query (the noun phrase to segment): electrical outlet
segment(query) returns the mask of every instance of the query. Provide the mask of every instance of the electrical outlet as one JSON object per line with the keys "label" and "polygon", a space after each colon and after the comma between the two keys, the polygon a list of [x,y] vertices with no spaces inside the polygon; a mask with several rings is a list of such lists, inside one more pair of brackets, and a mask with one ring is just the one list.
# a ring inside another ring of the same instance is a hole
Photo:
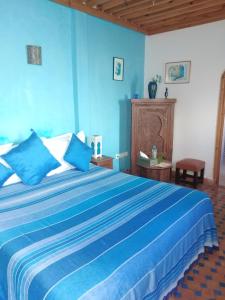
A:
{"label": "electrical outlet", "polygon": [[128,152],[121,152],[123,153],[119,153],[115,155],[115,159],[117,159],[117,160],[128,156]]}
{"label": "electrical outlet", "polygon": [[128,152],[124,152],[120,153],[120,158],[123,158],[128,156]]}

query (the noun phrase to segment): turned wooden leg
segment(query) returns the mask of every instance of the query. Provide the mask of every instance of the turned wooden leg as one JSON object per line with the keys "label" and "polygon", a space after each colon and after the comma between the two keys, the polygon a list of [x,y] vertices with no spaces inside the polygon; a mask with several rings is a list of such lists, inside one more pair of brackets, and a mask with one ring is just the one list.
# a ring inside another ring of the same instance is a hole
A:
{"label": "turned wooden leg", "polygon": [[180,182],[180,169],[178,168],[176,168],[175,181],[176,184],[179,184]]}
{"label": "turned wooden leg", "polygon": [[204,181],[204,169],[205,168],[201,169],[200,176],[200,182],[203,183]]}
{"label": "turned wooden leg", "polygon": [[197,188],[198,180],[198,172],[194,172],[194,174],[193,185],[195,189]]}

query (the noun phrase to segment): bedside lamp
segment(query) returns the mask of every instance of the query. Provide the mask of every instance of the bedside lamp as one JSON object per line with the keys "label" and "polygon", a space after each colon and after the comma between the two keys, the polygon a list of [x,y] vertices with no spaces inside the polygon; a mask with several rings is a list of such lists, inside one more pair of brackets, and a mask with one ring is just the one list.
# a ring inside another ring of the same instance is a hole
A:
{"label": "bedside lamp", "polygon": [[89,137],[88,144],[93,150],[93,154],[92,157],[97,158],[102,157],[102,136],[98,135],[93,135]]}

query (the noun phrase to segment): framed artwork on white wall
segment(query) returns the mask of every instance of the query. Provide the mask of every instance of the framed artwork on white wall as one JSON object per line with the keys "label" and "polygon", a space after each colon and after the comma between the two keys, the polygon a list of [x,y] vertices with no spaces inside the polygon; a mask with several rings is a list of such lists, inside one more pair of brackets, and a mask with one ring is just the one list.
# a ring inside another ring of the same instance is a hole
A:
{"label": "framed artwork on white wall", "polygon": [[165,65],[165,83],[189,83],[190,81],[190,75],[191,65],[191,61],[181,61],[177,62],[173,62],[167,63]]}

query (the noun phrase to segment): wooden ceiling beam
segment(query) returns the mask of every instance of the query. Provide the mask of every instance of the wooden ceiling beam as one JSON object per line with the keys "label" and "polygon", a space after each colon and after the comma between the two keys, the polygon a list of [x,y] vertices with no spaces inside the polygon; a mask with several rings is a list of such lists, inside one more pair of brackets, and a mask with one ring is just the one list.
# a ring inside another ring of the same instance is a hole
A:
{"label": "wooden ceiling beam", "polygon": [[188,10],[192,11],[195,7],[200,9],[209,6],[207,5],[214,6],[219,5],[223,3],[225,3],[225,0],[219,0],[215,1],[209,0],[198,0],[192,1],[188,0],[186,3],[182,2],[184,3],[177,2],[170,5],[165,5],[162,7],[160,7],[156,10],[150,9],[152,10],[146,10],[144,14],[141,15],[140,13],[131,14],[127,15],[125,19],[130,20],[134,20],[147,19],[152,17],[164,15],[164,14],[169,15],[176,12],[178,13],[184,11],[188,12]]}
{"label": "wooden ceiling beam", "polygon": [[[159,2],[155,2],[157,3],[153,6],[151,1],[143,1],[146,2],[139,6],[137,2],[134,3],[136,4],[131,5],[126,9],[118,11],[114,13],[116,16],[123,17],[136,17],[151,13],[153,14],[162,11],[166,10],[171,9],[179,5],[185,5],[191,1],[189,0],[162,0]],[[193,1],[191,2],[195,1],[197,0],[191,0]]]}
{"label": "wooden ceiling beam", "polygon": [[115,0],[113,1],[108,1],[108,3],[103,4],[101,7],[102,10],[106,12],[110,11],[110,10],[115,8],[118,7],[125,7],[129,5],[129,3],[131,3],[135,0],[126,0],[128,1],[120,0]]}
{"label": "wooden ceiling beam", "polygon": [[94,0],[91,2],[96,2],[94,3],[98,6],[102,5],[106,3],[109,3],[111,1],[109,0]]}
{"label": "wooden ceiling beam", "polygon": [[[146,4],[149,6],[153,5],[152,4],[152,2],[148,0],[130,0],[125,2],[124,0],[119,1],[120,0],[117,0],[118,2],[118,5],[111,6],[103,5],[103,10],[108,13],[114,14],[126,12],[129,14],[130,10],[132,11],[135,9],[137,10],[141,8]],[[171,0],[167,0],[165,1],[169,1]],[[113,1],[111,2],[115,2],[117,1]]]}
{"label": "wooden ceiling beam", "polygon": [[[178,1],[176,0],[158,0],[155,5],[152,0],[142,0],[136,1],[134,0],[129,2],[125,5],[124,3],[111,9],[106,10],[107,13],[110,13],[119,16],[123,17],[130,13],[134,13],[140,11],[142,11],[143,14],[146,10],[147,9],[149,9],[161,6],[162,5],[167,5],[169,2],[174,1]],[[189,1],[191,0],[187,0],[185,1]]]}
{"label": "wooden ceiling beam", "polygon": [[78,0],[53,0],[54,2],[68,6],[72,8],[86,13],[99,18],[109,21],[118,25],[123,26],[128,28],[139,32],[146,33],[143,28],[142,28],[138,25],[131,22],[124,21],[124,20],[111,15],[105,13],[100,10],[93,8],[79,2],[76,1]]}
{"label": "wooden ceiling beam", "polygon": [[102,5],[106,4],[110,2],[110,0],[86,0],[82,0],[83,3],[84,1],[87,3],[85,4],[91,7],[95,7],[101,9]]}
{"label": "wooden ceiling beam", "polygon": [[222,10],[218,11],[216,15],[214,13],[210,14],[211,13],[204,15],[203,14],[201,19],[198,15],[193,18],[186,19],[184,22],[177,21],[170,25],[162,23],[156,25],[152,25],[151,27],[145,29],[148,31],[148,35],[152,35],[165,32],[181,29],[199,25],[217,21],[224,19],[225,19],[225,9],[223,8]]}
{"label": "wooden ceiling beam", "polygon": [[155,0],[154,6],[152,0],[50,0],[52,1],[81,11],[94,16],[128,28],[137,31],[147,34],[151,34],[169,31],[184,28],[215,21],[225,19],[225,0]]}
{"label": "wooden ceiling beam", "polygon": [[161,14],[156,14],[146,17],[132,19],[128,19],[140,25],[140,24],[144,26],[146,24],[160,21],[164,19],[170,19],[175,18],[178,16],[186,15],[191,14],[196,12],[200,12],[205,13],[203,12],[207,9],[218,9],[216,8],[222,5],[225,5],[225,0],[219,0],[215,3],[218,3],[216,4],[210,0],[204,0],[199,3],[194,4],[190,6],[184,7],[186,6],[181,6],[176,8],[171,11],[166,11],[159,13]]}
{"label": "wooden ceiling beam", "polygon": [[155,22],[154,19],[151,23],[145,24],[144,23],[143,27],[148,30],[150,27],[160,23],[160,24],[164,26],[168,26],[179,23],[185,23],[187,20],[189,23],[192,18],[193,20],[198,17],[199,19],[203,15],[204,17],[208,15],[208,14],[213,15],[217,15],[217,13],[224,9],[224,6],[220,6],[213,9],[211,8],[206,9],[202,11],[196,11],[191,14],[184,14],[177,16],[173,18],[168,18],[162,19],[158,22]]}

